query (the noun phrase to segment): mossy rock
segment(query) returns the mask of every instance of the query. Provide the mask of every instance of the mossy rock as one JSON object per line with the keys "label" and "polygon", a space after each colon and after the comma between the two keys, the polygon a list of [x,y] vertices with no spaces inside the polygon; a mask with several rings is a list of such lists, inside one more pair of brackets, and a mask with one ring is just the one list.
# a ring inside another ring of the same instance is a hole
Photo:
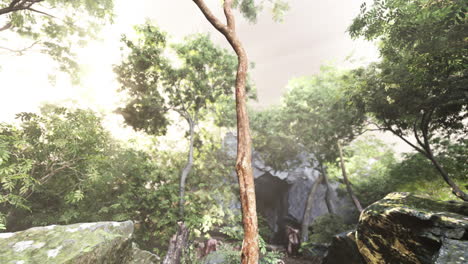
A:
{"label": "mossy rock", "polygon": [[[27,230],[14,233],[0,233],[0,263],[11,264],[34,264],[38,263],[59,264],[65,263],[69,264],[132,263],[136,257],[140,257],[141,253],[138,249],[132,246],[133,223],[130,220],[125,222],[108,222],[86,223],[62,226],[58,225],[54,225],[45,227],[35,227]],[[157,263],[152,261],[148,261],[148,257],[143,258],[147,261],[138,263]],[[153,255],[153,260],[157,257]]]}
{"label": "mossy rock", "polygon": [[407,193],[391,193],[381,200],[367,207],[361,214],[356,234],[356,240],[360,253],[368,263],[430,264],[435,263],[468,263],[468,250],[462,246],[467,244],[468,236],[468,203],[460,201],[445,202],[432,200]]}

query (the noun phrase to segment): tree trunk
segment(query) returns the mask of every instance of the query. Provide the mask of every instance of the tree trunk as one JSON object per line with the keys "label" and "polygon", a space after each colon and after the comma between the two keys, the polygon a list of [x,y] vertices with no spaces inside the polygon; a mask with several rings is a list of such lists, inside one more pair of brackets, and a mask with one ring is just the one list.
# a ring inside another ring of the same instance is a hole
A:
{"label": "tree trunk", "polygon": [[325,200],[328,210],[330,214],[336,214],[333,204],[331,200],[331,192],[328,180],[326,169],[321,161],[318,162],[320,162],[320,166],[323,178],[323,181],[326,187],[326,191]]}
{"label": "tree trunk", "polygon": [[341,144],[338,142],[337,141],[338,150],[339,148],[340,161],[342,172],[343,178],[346,185],[346,189],[356,208],[359,212],[362,212],[363,209],[358,199],[354,194],[351,184],[347,176],[346,170],[344,162]]}
{"label": "tree trunk", "polygon": [[311,219],[310,215],[312,211],[314,199],[313,198],[319,186],[323,179],[323,175],[320,175],[314,183],[309,193],[308,198],[306,202],[306,206],[304,212],[304,214],[302,219],[301,232],[301,242],[307,242],[308,240],[308,230],[310,223]]}
{"label": "tree trunk", "polygon": [[258,244],[258,230],[253,170],[251,165],[252,151],[249,123],[246,104],[246,91],[245,87],[247,79],[248,61],[247,55],[239,38],[236,33],[234,15],[231,6],[233,0],[225,0],[223,7],[225,16],[227,21],[226,25],[216,18],[207,6],[203,0],[193,0],[208,20],[217,30],[223,34],[236,53],[238,58],[238,66],[235,87],[236,102],[237,124],[237,148],[236,171],[238,176],[239,182],[244,231],[244,238],[241,255],[242,264],[257,264],[259,259]]}
{"label": "tree trunk", "polygon": [[430,148],[428,144],[426,148],[425,147],[426,153],[426,157],[431,161],[443,178],[447,184],[451,187],[452,191],[452,193],[460,199],[464,201],[468,201],[468,195],[459,188],[456,183],[452,181],[449,177],[448,173],[445,170],[440,164],[434,156],[431,149]]}
{"label": "tree trunk", "polygon": [[182,221],[184,218],[184,214],[185,198],[184,200],[185,192],[185,186],[187,177],[190,172],[193,165],[193,154],[194,136],[194,132],[195,126],[194,121],[189,118],[187,118],[187,122],[189,123],[189,134],[190,132],[189,146],[188,159],[186,165],[183,170],[181,174],[180,180],[179,191],[179,216]]}
{"label": "tree trunk", "polygon": [[417,131],[417,124],[415,123],[413,130],[414,136],[420,147],[414,144],[404,137],[401,132],[398,132],[388,125],[386,125],[385,129],[391,132],[397,136],[420,153],[430,160],[444,180],[451,188],[454,195],[460,199],[464,201],[468,201],[468,195],[459,188],[455,182],[450,179],[448,174],[439,163],[434,156],[430,147],[428,126],[429,122],[425,122],[425,126],[421,126],[422,135],[423,133],[424,142],[421,141]]}
{"label": "tree trunk", "polygon": [[185,226],[183,222],[178,222],[178,230],[176,234],[171,238],[169,245],[168,251],[164,259],[163,264],[180,264],[183,251],[186,246],[189,233],[189,229]]}

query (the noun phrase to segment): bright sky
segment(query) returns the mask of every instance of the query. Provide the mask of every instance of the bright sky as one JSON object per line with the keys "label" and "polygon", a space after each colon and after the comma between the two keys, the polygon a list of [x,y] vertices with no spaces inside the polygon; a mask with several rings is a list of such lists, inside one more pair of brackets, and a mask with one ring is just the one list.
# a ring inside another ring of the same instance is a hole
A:
{"label": "bright sky", "polygon": [[[53,64],[48,58],[38,53],[28,53],[20,57],[0,51],[0,90],[0,121],[11,121],[16,113],[24,111],[37,111],[38,107],[45,102],[88,107],[107,115],[107,127],[127,136],[130,131],[121,129],[122,118],[116,115],[109,115],[119,104],[123,98],[117,92],[118,86],[111,66],[118,63],[121,57],[120,52],[121,45],[119,41],[121,34],[133,32],[132,26],[143,23],[147,17],[170,34],[174,40],[179,40],[186,35],[199,32],[210,32],[213,39],[222,46],[228,48],[226,41],[211,27],[191,0],[143,0],[137,1],[116,0],[115,23],[104,28],[101,34],[101,40],[92,41],[88,46],[77,50],[79,60],[83,68],[82,85],[72,87],[66,74],[58,74],[56,84],[52,85],[49,80],[49,74],[54,73]],[[375,60],[377,56],[376,48],[371,44],[363,41],[352,41],[345,31],[358,12],[362,0],[333,0],[323,1],[289,0],[291,8],[282,24],[274,23],[267,11],[263,12],[257,24],[249,24],[238,16],[238,31],[243,41],[250,58],[257,65],[251,74],[257,87],[259,100],[258,104],[262,106],[278,103],[289,79],[317,73],[320,65],[332,60],[341,61],[353,52],[355,58],[364,58],[364,61]],[[209,4],[222,19],[219,7],[219,0],[206,0]]]}

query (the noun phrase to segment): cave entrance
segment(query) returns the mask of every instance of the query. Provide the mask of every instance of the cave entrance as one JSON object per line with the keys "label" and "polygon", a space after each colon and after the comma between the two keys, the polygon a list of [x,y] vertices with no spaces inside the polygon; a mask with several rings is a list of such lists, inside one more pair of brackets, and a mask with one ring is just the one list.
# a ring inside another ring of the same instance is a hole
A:
{"label": "cave entrance", "polygon": [[289,208],[288,200],[289,190],[291,186],[288,182],[272,175],[267,172],[255,179],[255,185],[257,209],[257,213],[265,219],[270,229],[273,233],[271,237],[264,238],[267,242],[277,244],[286,244],[286,240],[285,229],[287,224],[292,225],[288,221],[288,206]]}

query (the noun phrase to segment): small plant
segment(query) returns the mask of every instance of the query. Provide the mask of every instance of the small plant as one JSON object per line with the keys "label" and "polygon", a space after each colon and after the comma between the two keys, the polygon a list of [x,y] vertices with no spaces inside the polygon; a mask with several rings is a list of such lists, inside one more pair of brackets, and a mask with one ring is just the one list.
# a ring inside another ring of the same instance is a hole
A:
{"label": "small plant", "polygon": [[340,216],[332,214],[326,214],[320,216],[315,219],[311,226],[312,230],[312,234],[309,240],[312,245],[314,243],[319,244],[330,243],[334,235],[341,233],[347,230],[351,229],[351,226],[345,224],[343,220]]}
{"label": "small plant", "polygon": [[[283,254],[279,252],[273,251],[267,251],[267,245],[264,239],[259,234],[259,245],[260,257],[259,264],[276,264],[283,263],[282,260]],[[221,228],[220,232],[226,235],[231,239],[236,241],[239,246],[242,244],[243,235],[243,231],[240,225],[234,226],[229,226]],[[233,261],[234,260],[238,262],[225,262],[228,263],[239,263],[240,252],[231,247],[229,248],[224,248],[224,250],[229,249],[226,254],[230,258],[229,261]]]}

